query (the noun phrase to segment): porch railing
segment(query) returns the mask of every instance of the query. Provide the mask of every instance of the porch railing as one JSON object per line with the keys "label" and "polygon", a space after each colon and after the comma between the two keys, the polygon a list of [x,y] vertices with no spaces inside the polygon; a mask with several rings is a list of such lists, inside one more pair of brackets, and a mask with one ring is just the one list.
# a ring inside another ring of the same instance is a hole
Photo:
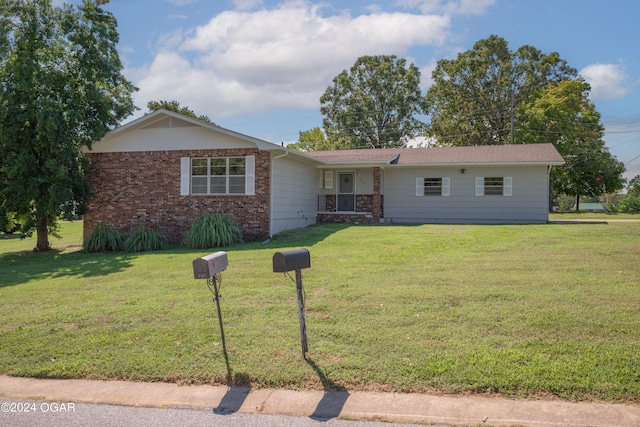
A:
{"label": "porch railing", "polygon": [[355,196],[352,194],[338,194],[337,205],[337,211],[344,212],[355,212]]}

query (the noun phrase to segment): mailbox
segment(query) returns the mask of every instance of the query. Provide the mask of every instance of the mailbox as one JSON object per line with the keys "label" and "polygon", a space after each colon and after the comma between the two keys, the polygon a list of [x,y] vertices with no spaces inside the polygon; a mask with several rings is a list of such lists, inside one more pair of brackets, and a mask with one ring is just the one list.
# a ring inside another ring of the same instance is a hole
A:
{"label": "mailbox", "polygon": [[273,272],[285,272],[304,269],[310,267],[310,255],[308,249],[300,249],[280,252],[276,252],[273,257]]}
{"label": "mailbox", "polygon": [[214,253],[194,260],[193,263],[194,279],[207,279],[225,270],[228,265],[228,260],[227,253],[223,251],[219,251]]}

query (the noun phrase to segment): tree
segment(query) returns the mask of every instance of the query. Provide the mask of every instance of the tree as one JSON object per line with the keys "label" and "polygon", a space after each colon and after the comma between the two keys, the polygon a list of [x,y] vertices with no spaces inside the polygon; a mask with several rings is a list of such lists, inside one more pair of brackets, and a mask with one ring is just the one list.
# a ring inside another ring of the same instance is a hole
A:
{"label": "tree", "polygon": [[576,205],[579,209],[580,195],[597,197],[607,193],[614,193],[624,186],[622,175],[625,170],[625,166],[611,155],[603,140],[604,128],[600,122],[600,115],[588,98],[590,87],[581,77],[575,80],[565,80],[555,83],[549,83],[536,98],[532,98],[519,104],[519,116],[527,118],[522,124],[518,124],[515,131],[516,139],[519,143],[553,143],[565,160],[566,164],[554,168],[551,173],[551,179],[554,191],[576,197]]}
{"label": "tree", "polygon": [[49,233],[55,234],[58,219],[83,214],[90,189],[85,175],[90,161],[82,150],[103,137],[106,132],[135,110],[131,95],[137,89],[121,75],[122,66],[116,48],[118,37],[115,18],[93,2],[85,0],[80,6],[52,7],[50,0],[4,0],[0,16],[0,203],[2,210],[27,217],[21,231],[27,235],[37,231],[36,251],[50,251]]}
{"label": "tree", "polygon": [[187,107],[180,106],[178,102],[174,100],[170,101],[162,100],[164,101],[150,101],[147,103],[147,107],[151,113],[152,112],[161,109],[165,109],[171,111],[205,122],[215,126],[217,126],[208,116],[204,115],[197,116],[197,114]]}
{"label": "tree", "polygon": [[422,132],[424,124],[415,117],[423,111],[423,98],[419,87],[420,73],[417,67],[412,64],[407,67],[406,60],[391,56],[380,55],[359,57],[348,73],[346,69],[333,79],[333,85],[328,87],[320,99],[323,117],[323,125],[327,138],[332,141],[342,141],[343,148],[376,148],[405,146],[407,141]]}
{"label": "tree", "polygon": [[636,175],[635,177],[630,180],[627,186],[627,194],[629,194],[633,195],[637,197],[640,197],[640,175]]}
{"label": "tree", "polygon": [[576,76],[576,70],[570,67],[557,53],[545,54],[530,46],[522,46],[515,52],[511,52],[506,41],[495,35],[477,42],[472,49],[461,53],[453,60],[440,60],[432,74],[434,83],[426,93],[426,111],[431,117],[426,136],[436,138],[441,145],[490,145],[511,143],[512,139],[512,123],[523,123],[526,119],[517,113],[517,105],[536,97],[548,83],[571,79]]}
{"label": "tree", "polygon": [[341,146],[339,140],[330,141],[326,138],[322,129],[318,127],[313,128],[313,129],[305,131],[300,131],[299,134],[298,142],[289,144],[286,147],[291,149],[304,152],[313,151],[318,151],[339,149]]}
{"label": "tree", "polygon": [[618,206],[619,213],[620,212],[636,213],[640,212],[640,175],[636,175],[635,177],[630,180],[627,186],[627,193],[622,197]]}
{"label": "tree", "polygon": [[576,78],[576,71],[555,53],[545,54],[530,46],[522,46],[515,52],[510,52],[506,40],[493,35],[487,39],[478,41],[471,50],[459,54],[456,60],[440,60],[433,73],[434,85],[428,90],[426,98],[427,112],[432,116],[426,135],[436,138],[440,145],[484,145],[518,143],[553,143],[565,159],[566,164],[553,170],[551,176],[555,191],[575,196],[578,204],[580,195],[597,196],[622,189],[624,166],[611,155],[602,140],[604,128],[600,123],[600,116],[588,98],[589,86],[582,78]]}

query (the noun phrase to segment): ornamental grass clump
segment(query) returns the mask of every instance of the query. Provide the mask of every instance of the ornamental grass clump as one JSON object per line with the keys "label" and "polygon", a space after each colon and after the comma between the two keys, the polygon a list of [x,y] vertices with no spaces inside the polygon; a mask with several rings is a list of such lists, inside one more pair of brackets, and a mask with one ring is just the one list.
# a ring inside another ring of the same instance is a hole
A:
{"label": "ornamental grass clump", "polygon": [[232,217],[224,213],[220,213],[210,214],[206,213],[197,216],[193,221],[192,225],[185,239],[185,244],[189,247],[195,249],[200,249],[222,247],[242,242],[242,230]]}
{"label": "ornamental grass clump", "polygon": [[117,251],[121,251],[123,248],[124,239],[122,233],[106,224],[98,223],[93,229],[84,242],[84,251],[92,253],[98,252]]}
{"label": "ornamental grass clump", "polygon": [[167,237],[162,233],[154,229],[148,229],[143,225],[141,225],[133,231],[124,241],[123,249],[128,252],[143,252],[163,249],[167,245],[168,241]]}

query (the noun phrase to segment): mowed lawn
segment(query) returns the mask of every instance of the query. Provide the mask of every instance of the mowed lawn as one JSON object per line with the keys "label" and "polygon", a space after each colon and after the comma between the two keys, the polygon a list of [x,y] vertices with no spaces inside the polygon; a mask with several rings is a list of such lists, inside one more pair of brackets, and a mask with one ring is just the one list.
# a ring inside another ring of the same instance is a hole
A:
{"label": "mowed lawn", "polygon": [[[177,246],[159,252],[90,254],[79,251],[81,223],[63,224],[60,252],[45,254],[29,252],[35,240],[0,239],[0,373],[21,376],[226,384],[229,367],[234,382],[257,388],[272,387],[452,393],[497,393],[513,397],[558,397],[566,399],[640,402],[640,222],[525,225],[403,225],[368,226],[322,225],[285,233],[266,243],[243,244],[227,248],[229,267],[222,275],[221,299],[229,366],[223,356],[216,309],[205,280],[194,280],[191,261],[212,251],[196,251]],[[305,247],[311,252],[311,268],[303,271],[309,351],[307,361],[301,356],[295,285],[290,276],[271,272],[274,252]]]}

